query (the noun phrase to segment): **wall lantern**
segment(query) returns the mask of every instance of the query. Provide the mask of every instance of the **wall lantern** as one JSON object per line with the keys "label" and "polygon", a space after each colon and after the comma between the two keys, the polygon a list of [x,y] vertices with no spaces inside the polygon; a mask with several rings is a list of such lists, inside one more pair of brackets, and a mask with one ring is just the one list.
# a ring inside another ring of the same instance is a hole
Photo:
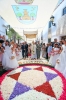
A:
{"label": "wall lantern", "polygon": [[50,20],[53,26],[56,26],[56,23],[54,23],[54,18],[53,14],[50,18]]}
{"label": "wall lantern", "polygon": [[6,29],[10,29],[10,25],[3,25],[5,24],[1,25]]}

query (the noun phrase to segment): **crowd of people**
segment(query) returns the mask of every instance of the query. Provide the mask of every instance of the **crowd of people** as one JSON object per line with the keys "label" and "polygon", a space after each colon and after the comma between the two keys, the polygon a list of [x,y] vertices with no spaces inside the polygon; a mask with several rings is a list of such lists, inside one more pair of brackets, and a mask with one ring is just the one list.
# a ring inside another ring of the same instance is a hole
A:
{"label": "crowd of people", "polygon": [[48,54],[49,62],[53,67],[54,65],[54,68],[60,72],[66,77],[66,39],[62,39],[61,41],[57,42],[57,38],[56,40],[55,38],[53,43],[49,43],[47,49]]}
{"label": "crowd of people", "polygon": [[9,41],[5,39],[5,36],[1,36],[0,34],[0,62],[2,62],[3,69],[9,70],[15,68],[17,68],[19,66],[18,61],[18,60],[23,59],[28,59],[26,58],[33,59],[40,59],[41,47],[41,46],[40,42],[37,42],[37,43],[33,41],[32,44],[27,44],[27,42],[26,41],[22,43],[19,44],[14,42],[15,41]]}
{"label": "crowd of people", "polygon": [[41,48],[42,46],[39,41],[35,42],[33,40],[31,44],[27,44],[26,42],[22,43],[21,47],[22,53],[23,58],[27,58],[25,57],[32,59],[40,59],[41,52]]}
{"label": "crowd of people", "polygon": [[[32,60],[36,59],[40,59],[40,56],[42,56],[42,57],[47,59],[52,66],[59,71],[66,77],[66,60],[65,62],[66,54],[66,39],[62,39],[62,40],[58,42],[57,39],[54,39],[54,42],[49,43],[45,44],[46,43],[40,43],[40,41],[34,42],[33,40],[31,44],[28,44],[26,41],[22,43],[18,44],[13,41],[10,41],[9,43],[9,41],[5,39],[5,36],[1,36],[0,34],[0,42],[1,40],[0,45],[0,62],[2,62],[2,64],[3,68],[7,70],[10,69],[16,68],[19,67],[18,60],[23,59],[28,59],[28,58]],[[3,39],[3,43],[2,41]]]}

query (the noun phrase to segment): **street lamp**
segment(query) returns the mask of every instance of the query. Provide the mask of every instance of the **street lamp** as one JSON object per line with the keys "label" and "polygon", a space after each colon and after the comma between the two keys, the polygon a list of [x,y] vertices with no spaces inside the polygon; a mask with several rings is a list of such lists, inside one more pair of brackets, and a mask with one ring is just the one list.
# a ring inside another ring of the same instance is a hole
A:
{"label": "street lamp", "polygon": [[56,23],[54,23],[54,18],[53,14],[50,18],[50,20],[53,26],[56,26]]}
{"label": "street lamp", "polygon": [[10,29],[10,25],[5,25],[3,24],[2,26],[7,29]]}

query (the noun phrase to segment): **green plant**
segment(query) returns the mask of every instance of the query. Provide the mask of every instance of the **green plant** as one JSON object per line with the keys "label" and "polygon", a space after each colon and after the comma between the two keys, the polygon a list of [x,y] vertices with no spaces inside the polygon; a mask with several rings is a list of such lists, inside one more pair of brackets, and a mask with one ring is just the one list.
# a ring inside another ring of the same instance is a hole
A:
{"label": "green plant", "polygon": [[19,40],[23,40],[21,36],[12,28],[10,28],[8,32],[7,30],[7,34],[10,40],[15,40],[13,41]]}

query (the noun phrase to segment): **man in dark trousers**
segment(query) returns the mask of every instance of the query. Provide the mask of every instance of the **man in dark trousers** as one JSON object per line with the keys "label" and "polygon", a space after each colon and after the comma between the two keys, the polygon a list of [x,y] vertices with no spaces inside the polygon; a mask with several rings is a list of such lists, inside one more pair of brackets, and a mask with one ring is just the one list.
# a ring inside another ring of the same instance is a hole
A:
{"label": "man in dark trousers", "polygon": [[24,42],[21,47],[22,51],[22,55],[24,59],[25,57],[25,42]]}
{"label": "man in dark trousers", "polygon": [[28,57],[28,45],[26,41],[25,43],[25,57],[29,58]]}
{"label": "man in dark trousers", "polygon": [[46,49],[46,58],[48,61],[48,45],[50,44],[47,44]]}

